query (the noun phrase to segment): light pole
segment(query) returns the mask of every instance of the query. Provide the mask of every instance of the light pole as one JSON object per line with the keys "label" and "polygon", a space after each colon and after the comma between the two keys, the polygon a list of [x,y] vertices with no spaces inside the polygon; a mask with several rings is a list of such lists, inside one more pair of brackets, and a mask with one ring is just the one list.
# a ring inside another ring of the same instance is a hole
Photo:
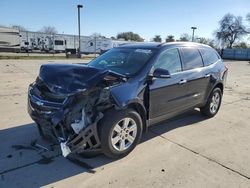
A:
{"label": "light pole", "polygon": [[78,11],[78,35],[79,39],[78,37],[79,45],[78,51],[79,59],[81,57],[80,50],[80,8],[84,8],[83,7],[82,5],[77,5]]}
{"label": "light pole", "polygon": [[193,29],[192,38],[192,43],[194,40],[194,33],[196,28],[197,30],[197,27],[191,27],[192,31]]}

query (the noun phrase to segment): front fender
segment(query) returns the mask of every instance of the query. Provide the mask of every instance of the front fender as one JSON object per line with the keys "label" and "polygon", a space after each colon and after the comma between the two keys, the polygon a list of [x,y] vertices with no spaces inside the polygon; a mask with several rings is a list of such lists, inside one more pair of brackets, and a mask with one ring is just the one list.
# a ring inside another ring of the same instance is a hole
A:
{"label": "front fender", "polygon": [[133,103],[137,103],[141,105],[145,108],[144,104],[144,100],[146,84],[142,84],[138,82],[127,82],[120,85],[113,87],[110,91],[111,95],[115,102],[118,107],[122,109]]}

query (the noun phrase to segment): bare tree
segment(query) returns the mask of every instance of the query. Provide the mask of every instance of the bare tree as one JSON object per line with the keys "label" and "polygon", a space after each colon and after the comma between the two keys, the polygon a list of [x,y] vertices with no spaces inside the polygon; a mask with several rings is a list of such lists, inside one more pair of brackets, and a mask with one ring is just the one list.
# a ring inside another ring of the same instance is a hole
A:
{"label": "bare tree", "polygon": [[18,25],[12,25],[11,27],[14,29],[16,29],[20,31],[27,31],[27,30],[24,26]]}
{"label": "bare tree", "polygon": [[164,40],[167,42],[174,42],[175,40],[174,36],[172,35],[168,35],[166,39]]}
{"label": "bare tree", "polygon": [[225,15],[219,22],[220,27],[219,28],[215,33],[216,38],[220,41],[224,47],[225,45],[230,48],[232,48],[233,44],[238,40],[245,34],[246,34],[246,30],[245,27],[242,22],[242,17],[239,16],[237,17],[232,14],[229,13]]}
{"label": "bare tree", "polygon": [[58,33],[55,27],[53,26],[42,26],[44,27],[40,30],[38,31],[44,33],[51,35],[57,34]]}
{"label": "bare tree", "polygon": [[96,38],[107,38],[99,33],[95,32],[96,33],[92,33],[91,37]]}
{"label": "bare tree", "polygon": [[249,12],[246,16],[246,20],[250,23],[250,14]]}
{"label": "bare tree", "polygon": [[249,12],[246,16],[246,20],[248,23],[247,33],[250,34],[250,14]]}

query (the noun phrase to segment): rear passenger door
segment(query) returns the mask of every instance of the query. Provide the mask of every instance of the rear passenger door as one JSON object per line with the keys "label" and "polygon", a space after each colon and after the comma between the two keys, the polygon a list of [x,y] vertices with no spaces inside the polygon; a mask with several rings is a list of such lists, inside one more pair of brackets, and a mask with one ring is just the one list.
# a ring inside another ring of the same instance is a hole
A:
{"label": "rear passenger door", "polygon": [[210,75],[204,69],[202,58],[198,49],[194,48],[180,48],[180,52],[183,65],[183,72],[187,80],[187,105],[191,107],[198,105],[203,103],[208,88],[209,80]]}

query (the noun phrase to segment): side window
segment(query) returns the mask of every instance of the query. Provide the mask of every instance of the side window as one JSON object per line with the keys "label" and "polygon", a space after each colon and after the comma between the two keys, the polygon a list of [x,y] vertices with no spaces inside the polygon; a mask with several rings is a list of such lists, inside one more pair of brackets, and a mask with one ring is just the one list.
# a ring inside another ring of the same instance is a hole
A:
{"label": "side window", "polygon": [[55,45],[63,45],[64,41],[60,40],[55,40]]}
{"label": "side window", "polygon": [[198,50],[194,48],[182,48],[180,49],[181,51],[181,55],[183,63],[184,69],[184,70],[188,70],[200,67],[203,67],[203,64],[202,59]]}
{"label": "side window", "polygon": [[181,67],[181,63],[178,51],[177,49],[171,49],[163,52],[159,57],[154,65],[153,69],[160,68],[165,69],[172,73],[178,72],[182,70]]}
{"label": "side window", "polygon": [[216,62],[219,58],[217,54],[211,49],[200,49],[201,55],[202,55],[203,61],[205,65],[206,66],[210,65]]}

